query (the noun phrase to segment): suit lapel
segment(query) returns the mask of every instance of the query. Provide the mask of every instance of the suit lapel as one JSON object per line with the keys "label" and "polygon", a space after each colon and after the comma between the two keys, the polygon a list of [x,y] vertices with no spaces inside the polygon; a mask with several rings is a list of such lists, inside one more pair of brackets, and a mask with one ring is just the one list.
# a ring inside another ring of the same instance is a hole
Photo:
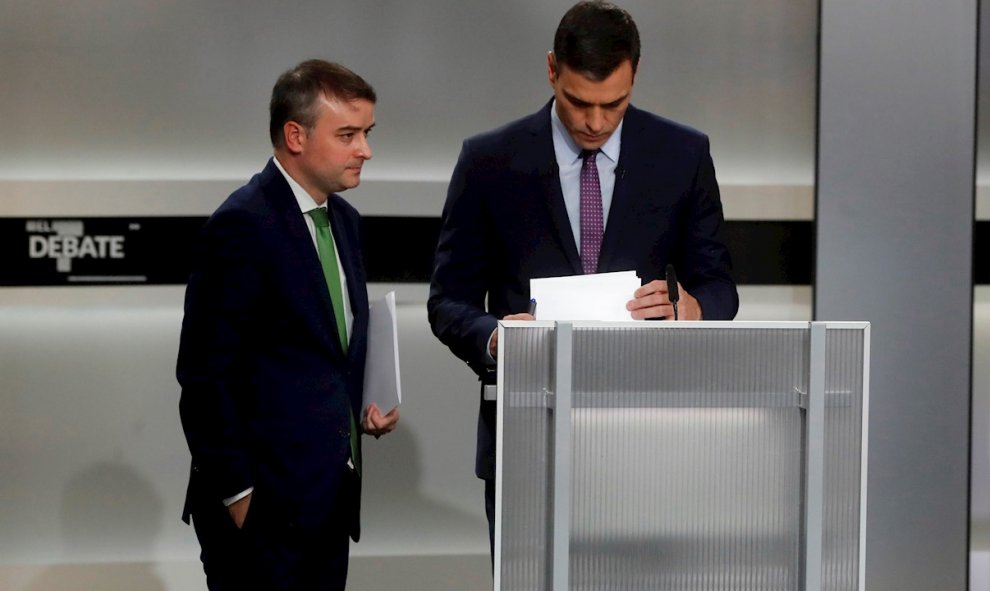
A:
{"label": "suit lapel", "polygon": [[555,236],[574,274],[582,273],[580,258],[574,238],[561,189],[559,172],[553,143],[550,118],[551,101],[532,118],[531,132],[534,138],[534,157],[537,164],[537,173],[546,205],[552,220]]}
{"label": "suit lapel", "polygon": [[286,280],[295,283],[286,289],[295,299],[302,314],[307,317],[318,337],[333,354],[343,359],[343,351],[339,342],[329,292],[316,249],[300,208],[281,172],[270,161],[269,166],[273,174],[269,174],[268,192],[271,196],[270,203],[277,213],[280,227],[284,228],[285,241],[289,260],[285,264],[298,269],[296,273],[286,273]]}
{"label": "suit lapel", "polygon": [[630,105],[624,117],[619,160],[617,164],[615,181],[608,219],[606,224],[598,260],[598,272],[611,271],[611,263],[616,254],[621,250],[625,236],[630,226],[630,221],[625,217],[636,211],[632,206],[630,187],[635,184],[635,177],[640,168],[638,159],[644,151],[636,143],[642,135],[641,130],[637,128],[639,124],[638,111]]}
{"label": "suit lapel", "polygon": [[349,231],[349,226],[344,223],[343,216],[338,203],[342,199],[339,195],[333,194],[329,198],[328,205],[331,227],[337,249],[336,252],[347,279],[347,288],[348,300],[353,317],[353,322],[348,350],[348,355],[352,356],[358,353],[363,345],[361,341],[362,335],[366,334],[366,328],[369,306],[365,285],[366,281],[360,256],[360,238]]}

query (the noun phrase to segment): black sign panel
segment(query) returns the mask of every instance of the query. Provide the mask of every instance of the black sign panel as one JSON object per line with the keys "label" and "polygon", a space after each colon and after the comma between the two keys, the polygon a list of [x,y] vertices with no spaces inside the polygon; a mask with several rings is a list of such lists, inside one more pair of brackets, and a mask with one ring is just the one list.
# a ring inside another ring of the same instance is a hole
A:
{"label": "black sign panel", "polygon": [[[191,266],[197,235],[206,217],[69,217],[63,218],[0,218],[0,247],[9,262],[0,268],[0,286],[119,285],[181,285],[186,283]],[[812,222],[755,222],[733,221],[727,223],[727,242],[734,261],[734,274],[740,284],[810,284],[814,228]],[[364,256],[368,279],[372,282],[428,282],[440,225],[439,217],[416,217],[366,216],[364,220]],[[397,248],[396,237],[402,237],[401,248]]]}
{"label": "black sign panel", "polygon": [[184,284],[188,278],[189,266],[197,234],[206,217],[100,217],[40,218],[0,218],[0,252],[4,253],[6,261],[0,268],[0,286],[16,286]]}
{"label": "black sign panel", "polygon": [[[181,285],[187,282],[198,233],[207,217],[128,217],[0,218],[0,250],[5,256],[4,264],[0,266],[0,286],[119,285]],[[815,223],[808,221],[727,221],[725,238],[734,262],[734,278],[741,285],[810,285],[813,281]],[[417,283],[429,281],[440,223],[437,217],[365,216],[363,220],[365,265],[369,282]],[[990,258],[975,255],[987,249],[990,222],[976,222],[975,227],[974,262],[975,284],[990,284]]]}

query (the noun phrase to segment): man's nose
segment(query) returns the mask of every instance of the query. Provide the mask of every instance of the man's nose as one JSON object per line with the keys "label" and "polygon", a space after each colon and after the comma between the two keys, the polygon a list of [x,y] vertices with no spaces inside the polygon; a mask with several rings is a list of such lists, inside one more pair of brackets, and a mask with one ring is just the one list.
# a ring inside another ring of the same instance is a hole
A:
{"label": "man's nose", "polygon": [[361,135],[359,142],[360,142],[357,148],[357,156],[366,160],[371,159],[373,154],[372,150],[368,141],[367,136]]}
{"label": "man's nose", "polygon": [[587,110],[585,122],[586,122],[586,126],[591,133],[596,134],[602,132],[604,125],[604,116],[601,107],[592,107]]}

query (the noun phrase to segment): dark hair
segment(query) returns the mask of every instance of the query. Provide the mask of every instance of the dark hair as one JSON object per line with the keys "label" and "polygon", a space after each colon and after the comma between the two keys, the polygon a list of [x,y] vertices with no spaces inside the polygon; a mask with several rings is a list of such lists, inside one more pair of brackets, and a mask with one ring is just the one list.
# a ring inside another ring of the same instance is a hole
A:
{"label": "dark hair", "polygon": [[282,74],[273,87],[270,105],[270,135],[273,146],[278,147],[284,145],[283,127],[287,121],[295,121],[307,129],[311,129],[315,126],[318,113],[317,102],[322,97],[347,101],[363,99],[376,103],[376,94],[372,87],[358,75],[342,65],[317,59],[311,59],[303,62]]}
{"label": "dark hair", "polygon": [[628,59],[635,74],[640,56],[640,41],[637,26],[628,12],[609,2],[594,0],[578,2],[562,18],[555,35],[553,49],[554,57],[558,68],[565,66],[596,81],[605,79]]}

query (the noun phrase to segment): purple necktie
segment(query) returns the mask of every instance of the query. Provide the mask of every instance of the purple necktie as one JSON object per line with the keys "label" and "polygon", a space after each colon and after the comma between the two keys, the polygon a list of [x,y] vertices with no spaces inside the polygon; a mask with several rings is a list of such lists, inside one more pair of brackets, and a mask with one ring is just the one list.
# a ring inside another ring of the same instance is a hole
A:
{"label": "purple necktie", "polygon": [[580,234],[581,240],[580,255],[583,273],[588,274],[597,272],[598,258],[603,236],[604,227],[601,192],[596,159],[599,150],[586,150],[582,153],[583,161],[580,176]]}

